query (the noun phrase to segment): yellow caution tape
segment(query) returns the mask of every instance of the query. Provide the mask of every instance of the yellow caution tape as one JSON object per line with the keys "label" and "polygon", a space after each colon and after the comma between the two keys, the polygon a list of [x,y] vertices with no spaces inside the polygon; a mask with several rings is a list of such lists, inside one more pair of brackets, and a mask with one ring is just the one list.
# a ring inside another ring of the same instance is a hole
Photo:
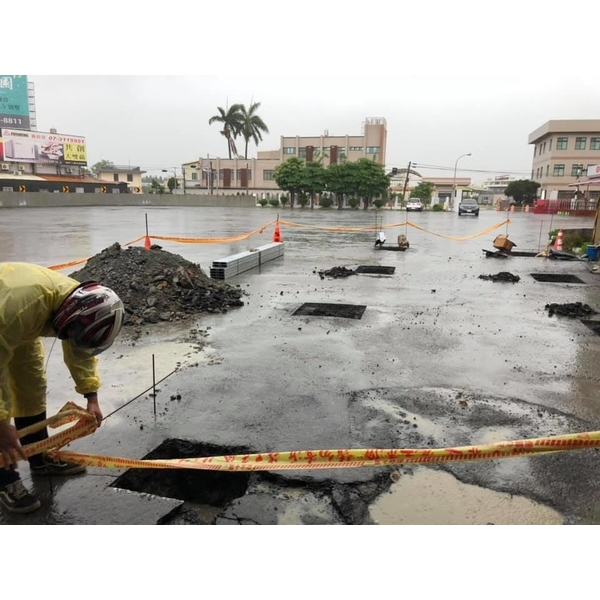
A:
{"label": "yellow caution tape", "polygon": [[491,232],[503,226],[511,223],[510,219],[506,220],[477,233],[467,236],[449,236],[432,232],[421,227],[411,222],[408,222],[408,225],[416,229],[430,234],[435,236],[453,241],[465,241],[476,238]]}
{"label": "yellow caution tape", "polygon": [[[190,469],[236,471],[261,471],[327,469],[373,467],[414,463],[426,464],[504,459],[600,447],[600,431],[460,447],[431,449],[347,449],[307,450],[192,458],[143,460],[60,451],[66,444],[94,432],[97,428],[95,417],[77,405],[68,403],[57,415],[19,432],[21,437],[45,426],[57,427],[66,423],[75,421],[75,425],[47,439],[24,447],[27,456],[45,451],[61,459],[92,467],[123,469],[139,468],[148,469]],[[0,467],[4,464],[0,457]]]}

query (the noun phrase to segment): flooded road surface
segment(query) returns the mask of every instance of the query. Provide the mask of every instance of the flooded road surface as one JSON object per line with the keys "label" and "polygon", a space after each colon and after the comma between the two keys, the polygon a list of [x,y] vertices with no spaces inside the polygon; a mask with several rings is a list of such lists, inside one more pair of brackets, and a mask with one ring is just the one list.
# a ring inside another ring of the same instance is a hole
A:
{"label": "flooded road surface", "polygon": [[[152,384],[151,356],[155,354],[157,379],[179,366],[183,369],[160,386],[157,417],[147,395],[110,418],[94,436],[76,442],[78,450],[139,459],[169,437],[229,446],[243,445],[256,452],[340,448],[430,448],[600,430],[600,338],[577,320],[548,317],[544,304],[581,301],[600,309],[600,279],[588,273],[585,263],[566,263],[535,258],[485,259],[483,252],[507,226],[460,243],[410,228],[387,229],[388,244],[405,232],[411,244],[407,252],[375,251],[373,232],[350,233],[282,226],[285,256],[226,282],[244,288],[246,305],[225,314],[205,314],[187,322],[142,328],[138,338],[127,328],[115,345],[101,357],[101,402],[106,415]],[[307,480],[325,485],[366,486],[363,496],[372,499],[371,518],[380,523],[547,523],[600,521],[600,475],[595,450],[534,458],[448,465],[448,472],[418,467],[387,488],[381,484],[379,497],[373,497],[374,469],[353,469],[310,472]],[[93,208],[73,209],[4,209],[0,211],[0,259],[53,265],[93,255],[115,242],[123,243],[145,234],[144,216],[147,212],[151,234],[201,238],[237,236],[274,221],[276,209],[162,208]],[[340,522],[337,505],[328,494],[299,486],[298,498],[289,493],[275,514],[265,516],[264,494],[238,503],[236,519],[245,509],[253,522]],[[45,522],[71,514],[82,522],[127,522],[126,512],[116,510],[94,487],[99,479],[89,476],[68,487],[72,495],[55,502]],[[478,219],[443,213],[410,213],[408,219],[433,233],[468,237],[506,219],[506,213],[483,211]],[[163,248],[200,264],[206,273],[213,261],[272,241],[272,225],[264,233],[236,243],[184,244],[158,241]],[[375,211],[279,210],[280,218],[309,226],[342,227],[375,225]],[[508,232],[520,251],[544,248],[551,219],[530,214],[512,214]],[[49,359],[49,413],[75,398],[58,344]],[[361,320],[294,316],[295,310],[304,302],[361,304],[367,307]],[[392,276],[357,275],[341,280],[321,279],[315,271],[356,265],[396,266]],[[543,284],[530,277],[538,272],[571,273],[586,279],[586,285]],[[509,271],[521,277],[519,284],[505,284],[479,280],[478,275]],[[592,227],[593,219],[554,217],[552,227]],[[404,211],[380,211],[384,226],[405,221]],[[294,487],[299,474],[284,473]],[[208,333],[200,337],[190,334],[196,328]],[[182,401],[169,400],[176,393]]]}
{"label": "flooded road surface", "polygon": [[554,525],[563,523],[563,517],[556,511],[526,498],[512,495],[462,483],[452,475],[443,471],[421,467],[416,469],[413,475],[405,475],[377,500],[371,508],[371,515],[379,524],[454,525]]}

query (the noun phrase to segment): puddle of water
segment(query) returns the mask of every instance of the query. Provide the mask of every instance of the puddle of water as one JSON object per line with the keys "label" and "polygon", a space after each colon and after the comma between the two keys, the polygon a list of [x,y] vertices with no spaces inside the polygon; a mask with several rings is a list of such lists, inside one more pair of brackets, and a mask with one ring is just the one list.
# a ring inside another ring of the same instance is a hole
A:
{"label": "puddle of water", "polygon": [[370,511],[372,518],[382,525],[402,524],[425,525],[484,525],[490,523],[501,525],[554,525],[563,524],[563,517],[556,511],[526,498],[490,490],[476,486],[462,483],[449,473],[425,468],[417,468],[412,476],[406,474],[372,505]]}

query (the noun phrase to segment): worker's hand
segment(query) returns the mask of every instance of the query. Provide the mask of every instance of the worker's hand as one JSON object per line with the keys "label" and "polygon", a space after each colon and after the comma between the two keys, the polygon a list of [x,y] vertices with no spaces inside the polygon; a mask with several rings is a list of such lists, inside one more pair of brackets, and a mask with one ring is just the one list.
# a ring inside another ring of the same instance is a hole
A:
{"label": "worker's hand", "polygon": [[103,415],[100,409],[97,396],[92,398],[88,399],[87,406],[87,411],[93,414],[96,417],[97,425],[99,428],[103,419]]}
{"label": "worker's hand", "polygon": [[11,465],[16,467],[19,458],[26,460],[26,457],[22,447],[19,441],[16,428],[10,423],[10,420],[0,421],[0,455],[2,456],[4,463],[4,468],[8,470]]}

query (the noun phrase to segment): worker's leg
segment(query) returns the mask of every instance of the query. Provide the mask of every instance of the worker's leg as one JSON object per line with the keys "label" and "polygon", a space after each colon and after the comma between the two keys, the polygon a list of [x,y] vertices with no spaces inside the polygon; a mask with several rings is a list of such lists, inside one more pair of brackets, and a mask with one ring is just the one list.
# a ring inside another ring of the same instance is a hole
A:
{"label": "worker's leg", "polygon": [[[19,430],[42,421],[46,419],[46,388],[47,384],[44,366],[44,348],[40,338],[34,341],[20,345],[15,351],[13,359],[9,367],[11,378],[13,405],[12,411],[15,421],[15,426]],[[49,435],[46,427],[39,431],[25,436],[20,440],[23,446],[46,439]],[[36,455],[29,458],[30,464],[41,464],[42,455]]]}
{"label": "worker's leg", "polygon": [[[13,412],[16,428],[20,430],[46,420],[46,390],[47,384],[44,363],[44,350],[42,342],[39,338],[32,343],[23,344],[17,348],[10,366],[13,396]],[[32,474],[58,474],[71,475],[85,471],[85,466],[58,460],[51,460],[44,453],[29,456],[29,461]],[[47,439],[49,434],[46,426],[40,430],[22,437],[20,442],[23,446]]]}

